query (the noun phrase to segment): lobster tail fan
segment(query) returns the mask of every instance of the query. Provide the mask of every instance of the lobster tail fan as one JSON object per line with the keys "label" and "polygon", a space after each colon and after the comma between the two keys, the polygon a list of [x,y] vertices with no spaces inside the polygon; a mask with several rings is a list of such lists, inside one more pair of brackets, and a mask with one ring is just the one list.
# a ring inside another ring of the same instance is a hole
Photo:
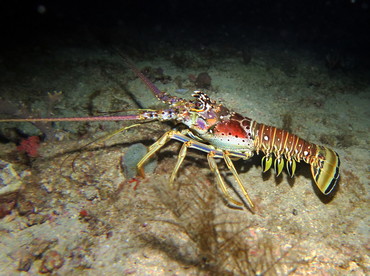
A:
{"label": "lobster tail fan", "polygon": [[321,146],[317,146],[317,152],[316,156],[318,161],[311,163],[311,169],[312,175],[316,184],[322,193],[326,195],[330,193],[334,188],[338,180],[339,176],[339,172],[340,160],[338,154],[332,150],[328,148]]}

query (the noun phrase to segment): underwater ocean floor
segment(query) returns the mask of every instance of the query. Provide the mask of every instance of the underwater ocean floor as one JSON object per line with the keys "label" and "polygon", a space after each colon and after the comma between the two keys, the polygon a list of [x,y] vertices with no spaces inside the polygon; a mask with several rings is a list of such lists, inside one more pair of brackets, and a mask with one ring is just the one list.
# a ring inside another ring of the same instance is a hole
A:
{"label": "underwater ocean floor", "polygon": [[[289,178],[285,170],[278,178],[272,170],[262,174],[260,154],[246,161],[235,161],[235,166],[256,207],[255,212],[228,207],[217,187],[204,153],[190,150],[181,167],[173,188],[167,184],[182,144],[170,141],[156,156],[155,170],[146,174],[145,178],[127,177],[134,169],[121,160],[133,144],[141,143],[148,147],[175,124],[154,122],[126,130],[108,139],[85,145],[133,122],[67,122],[34,126],[28,123],[1,123],[1,136],[4,143],[0,144],[2,186],[9,190],[1,193],[0,275],[11,275],[23,270],[33,274],[50,272],[62,275],[302,275],[364,275],[369,273],[370,262],[369,203],[369,175],[370,87],[366,72],[357,72],[348,64],[331,66],[335,61],[307,50],[259,45],[242,51],[223,45],[208,49],[192,50],[164,47],[151,54],[127,53],[133,61],[159,88],[179,97],[191,99],[192,91],[201,88],[213,99],[253,120],[287,130],[310,142],[326,146],[336,151],[341,159],[340,181],[332,195],[323,196],[314,185],[309,166],[301,162],[293,179]],[[110,115],[104,112],[127,110],[125,114],[134,114],[141,108],[159,109],[165,107],[126,66],[119,55],[106,49],[64,48],[37,49],[16,65],[0,64],[2,107],[7,106],[7,116],[62,117]],[[43,136],[34,155],[21,149],[19,143],[24,136]],[[233,184],[233,177],[223,162],[218,162],[222,175]],[[238,198],[231,189],[232,197]]]}

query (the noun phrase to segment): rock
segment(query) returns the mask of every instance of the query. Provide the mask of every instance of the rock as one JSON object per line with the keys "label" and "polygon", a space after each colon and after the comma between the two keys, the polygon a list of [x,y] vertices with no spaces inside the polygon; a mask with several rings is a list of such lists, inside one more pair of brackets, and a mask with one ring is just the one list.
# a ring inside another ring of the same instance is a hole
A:
{"label": "rock", "polygon": [[2,160],[0,160],[0,219],[11,213],[12,209],[15,207],[18,193],[21,188],[23,184],[20,177],[17,173],[13,167],[13,165]]}
{"label": "rock", "polygon": [[195,83],[197,87],[198,88],[202,88],[206,89],[210,88],[211,84],[211,80],[212,80],[208,73],[204,72],[203,72],[199,74],[198,75],[196,79]]}
{"label": "rock", "polygon": [[63,257],[59,252],[55,250],[51,250],[46,253],[42,261],[41,266],[39,270],[40,273],[48,273],[53,272],[53,271],[58,269],[63,266],[64,262],[64,258]]}
{"label": "rock", "polygon": [[[130,146],[123,157],[121,161],[125,176],[127,179],[131,179],[137,176],[137,164],[147,152],[148,151],[146,146],[141,143],[137,143]],[[153,173],[157,165],[157,161],[155,158],[151,158],[144,166],[144,169],[145,173]]]}

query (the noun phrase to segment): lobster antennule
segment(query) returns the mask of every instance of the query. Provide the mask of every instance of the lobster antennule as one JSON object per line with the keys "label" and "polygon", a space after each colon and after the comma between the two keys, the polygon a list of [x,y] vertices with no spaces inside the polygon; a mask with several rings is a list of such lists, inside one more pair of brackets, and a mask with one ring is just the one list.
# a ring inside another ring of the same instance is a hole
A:
{"label": "lobster antennule", "polygon": [[339,178],[339,172],[340,160],[338,154],[334,151],[330,149],[323,146],[317,146],[316,161],[311,163],[311,172],[314,179],[315,183],[322,193],[326,195],[330,193],[334,188]]}

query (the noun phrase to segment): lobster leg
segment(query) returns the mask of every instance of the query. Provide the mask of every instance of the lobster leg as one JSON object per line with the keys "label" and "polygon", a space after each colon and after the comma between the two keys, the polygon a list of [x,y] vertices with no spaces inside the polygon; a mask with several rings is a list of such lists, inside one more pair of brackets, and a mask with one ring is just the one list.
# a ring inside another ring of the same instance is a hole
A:
{"label": "lobster leg", "polygon": [[222,158],[222,151],[216,150],[211,146],[198,142],[184,135],[188,133],[188,131],[181,132],[174,130],[172,130],[167,132],[159,139],[155,143],[150,146],[147,154],[141,159],[137,165],[137,168],[139,175],[144,177],[145,175],[143,168],[143,165],[161,148],[170,140],[173,139],[182,142],[186,145],[181,149],[175,169],[171,176],[171,179],[174,180],[177,172],[185,156],[186,156],[187,148],[192,148],[208,153],[211,151],[215,151],[215,155],[219,158]]}
{"label": "lobster leg", "polygon": [[228,168],[233,174],[245,198],[248,202],[249,205],[253,210],[254,206],[246,190],[243,185],[237,172],[234,166],[232,161],[229,156],[229,154],[226,150],[224,153],[224,159]]}
{"label": "lobster leg", "polygon": [[220,173],[217,165],[215,161],[215,154],[212,150],[207,156],[207,159],[211,170],[216,176],[217,182],[221,190],[227,199],[228,201],[237,206],[243,206],[243,203],[240,202],[233,199],[230,194],[224,182]]}
{"label": "lobster leg", "polygon": [[168,131],[159,139],[153,144],[149,147],[149,150],[145,156],[138,162],[137,167],[138,174],[142,177],[145,177],[143,166],[152,156],[170,140],[172,135],[173,131]]}
{"label": "lobster leg", "polygon": [[186,141],[182,146],[178,156],[177,162],[173,171],[170,178],[170,187],[173,187],[173,184],[180,166],[182,163],[186,155],[187,151],[187,150],[191,145],[191,141]]}
{"label": "lobster leg", "polygon": [[190,148],[196,149],[207,153],[207,159],[211,170],[215,175],[219,186],[224,195],[229,202],[237,206],[244,206],[244,204],[232,198],[220,173],[214,158],[224,158],[227,165],[233,174],[245,197],[250,207],[253,208],[254,206],[247,192],[243,186],[241,181],[231,160],[230,156],[238,158],[250,158],[245,153],[243,154],[234,151],[226,152],[216,149],[211,146],[194,140],[183,134],[189,134],[188,130],[181,132],[174,130],[172,130],[165,133],[162,137],[149,147],[148,153],[141,159],[137,165],[138,172],[142,177],[144,174],[143,165],[159,150],[170,140],[172,139],[183,142],[175,167],[170,178],[170,184],[172,187],[178,171],[187,153],[187,149]]}

